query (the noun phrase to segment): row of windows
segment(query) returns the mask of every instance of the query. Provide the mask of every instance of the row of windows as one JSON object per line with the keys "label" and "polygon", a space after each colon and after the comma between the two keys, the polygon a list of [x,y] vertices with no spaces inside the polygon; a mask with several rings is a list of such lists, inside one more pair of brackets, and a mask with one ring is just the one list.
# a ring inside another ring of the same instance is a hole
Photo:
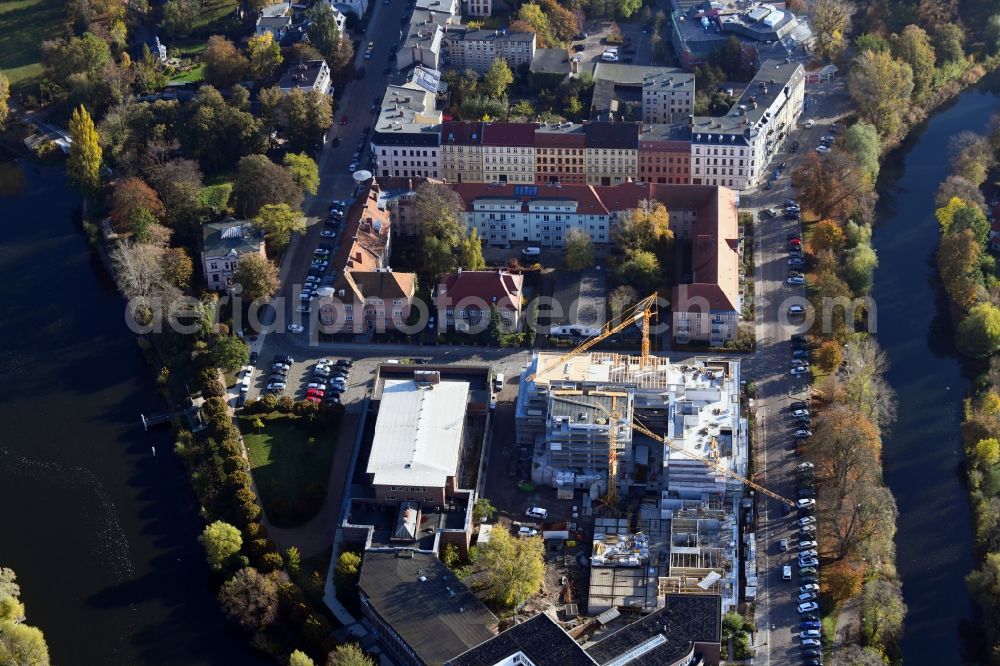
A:
{"label": "row of windows", "polygon": [[[741,148],[737,149],[733,148],[722,148],[720,154],[720,148],[715,147],[713,148],[705,148],[705,155],[728,155],[733,156],[737,154],[741,156],[745,155],[745,148]],[[698,155],[702,154],[702,148],[699,146],[695,146],[695,154]]]}
{"label": "row of windows", "polygon": [[564,164],[582,165],[584,162],[583,158],[567,158],[557,157],[559,158],[551,157],[539,157],[538,162],[541,164]]}
{"label": "row of windows", "polygon": [[[435,151],[419,150],[409,150],[403,149],[402,151],[393,148],[392,155],[396,157],[435,157]],[[387,156],[387,151],[383,147],[380,154],[382,156]],[[427,155],[429,151],[431,155]]]}

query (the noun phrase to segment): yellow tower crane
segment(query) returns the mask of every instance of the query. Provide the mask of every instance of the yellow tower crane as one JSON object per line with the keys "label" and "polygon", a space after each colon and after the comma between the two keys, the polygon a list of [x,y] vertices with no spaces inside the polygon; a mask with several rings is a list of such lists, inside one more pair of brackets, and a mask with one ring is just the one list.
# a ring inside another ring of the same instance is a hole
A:
{"label": "yellow tower crane", "polygon": [[657,314],[657,304],[658,294],[654,292],[626,310],[623,314],[620,322],[613,326],[609,323],[605,324],[600,333],[587,339],[578,346],[568,352],[544,369],[540,368],[526,377],[526,381],[532,381],[539,375],[547,372],[573,358],[587,351],[602,341],[626,328],[632,324],[641,322],[642,334],[640,365],[645,366],[650,355],[649,329],[651,317]]}

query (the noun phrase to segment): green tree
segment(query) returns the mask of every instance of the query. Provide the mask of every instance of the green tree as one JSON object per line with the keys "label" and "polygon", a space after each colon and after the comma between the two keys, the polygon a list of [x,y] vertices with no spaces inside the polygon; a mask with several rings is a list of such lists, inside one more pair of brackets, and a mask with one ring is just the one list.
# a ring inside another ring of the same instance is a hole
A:
{"label": "green tree", "polygon": [[891,43],[893,54],[900,60],[910,65],[913,83],[912,99],[918,103],[926,99],[932,88],[935,69],[935,53],[927,33],[921,28],[915,25],[909,25],[898,35],[894,36]]}
{"label": "green tree", "polygon": [[978,441],[975,448],[976,457],[987,466],[995,466],[1000,460],[1000,442],[995,438],[985,438]]}
{"label": "green tree", "polygon": [[985,182],[988,172],[996,163],[993,147],[987,137],[970,131],[964,131],[952,137],[949,143],[953,172],[978,186]]}
{"label": "green tree", "polygon": [[267,243],[275,250],[280,251],[287,247],[293,233],[303,233],[306,229],[306,223],[300,212],[291,208],[286,204],[269,204],[262,206],[253,221],[255,225],[264,231]]}
{"label": "green tree", "polygon": [[229,618],[245,629],[259,632],[277,619],[279,607],[278,586],[274,577],[262,574],[253,568],[248,567],[240,570],[222,585],[218,596],[224,611]]}
{"label": "green tree", "polygon": [[643,250],[633,250],[628,253],[626,260],[619,267],[617,271],[618,279],[622,282],[633,286],[641,293],[649,293],[655,290],[660,282],[661,271],[659,261],[654,253]]}
{"label": "green tree", "polygon": [[961,62],[965,60],[964,45],[965,34],[961,27],[954,23],[946,23],[936,27],[934,31],[934,48],[939,66],[954,62]]}
{"label": "green tree", "polygon": [[201,61],[204,65],[204,78],[210,84],[218,88],[227,88],[241,81],[246,75],[249,68],[249,63],[232,42],[223,36],[213,35],[208,40],[206,47],[201,56]]}
{"label": "green tree", "polygon": [[280,110],[285,120],[285,130],[291,147],[296,150],[305,150],[314,148],[333,122],[332,103],[329,97],[316,91],[305,92],[297,88],[283,95],[280,102]]}
{"label": "green tree", "polygon": [[248,254],[241,257],[234,275],[234,282],[242,286],[242,295],[244,299],[251,301],[259,299],[269,300],[280,288],[278,269],[273,262],[262,256],[255,254]]}
{"label": "green tree", "polygon": [[486,597],[507,608],[516,606],[540,589],[544,574],[544,545],[540,536],[520,539],[512,536],[508,530],[500,529],[493,532],[489,541],[478,548],[477,564],[482,568],[486,579]]}
{"label": "green tree", "polygon": [[873,285],[874,272],[878,265],[877,253],[869,244],[863,244],[848,250],[844,268],[844,279],[854,294],[861,295],[869,293]]}
{"label": "green tree", "polygon": [[225,561],[233,555],[239,552],[242,545],[242,536],[238,528],[222,521],[215,521],[205,527],[199,539],[206,551],[208,562],[216,569],[220,568]]}
{"label": "green tree", "polygon": [[306,13],[307,19],[311,22],[309,28],[309,38],[318,51],[323,54],[331,71],[335,74],[343,72],[353,62],[354,52],[350,39],[345,39],[338,28],[332,8],[328,3],[314,3]]}
{"label": "green tree", "polygon": [[329,653],[326,666],[375,666],[375,662],[364,652],[358,644],[354,643],[338,645],[333,651]]}
{"label": "green tree", "polygon": [[513,105],[510,109],[510,115],[511,121],[519,120],[530,121],[536,114],[536,110],[530,101],[522,100]]}
{"label": "green tree", "polygon": [[183,147],[190,155],[196,156],[205,169],[230,168],[232,163],[241,157],[266,148],[260,121],[253,116],[242,102],[247,98],[247,90],[237,85],[232,88],[233,92],[229,102],[212,86],[204,85],[199,90],[194,99],[183,107],[182,122],[178,124],[178,132]]}
{"label": "green tree", "polygon": [[128,220],[125,230],[130,233],[134,242],[144,244],[151,243],[154,237],[154,232],[157,226],[157,221],[154,215],[147,209],[141,207],[132,209],[129,213]]}
{"label": "green tree", "polygon": [[964,310],[969,309],[980,296],[979,271],[982,247],[971,230],[965,230],[960,233],[944,235],[941,239],[937,253],[938,271],[946,290],[954,303]]}
{"label": "green tree", "polygon": [[955,212],[950,229],[950,233],[959,233],[966,229],[970,230],[980,245],[985,246],[988,240],[990,229],[990,223],[985,214],[980,208],[969,205],[964,205]]}
{"label": "green tree", "polygon": [[616,244],[625,251],[640,250],[656,253],[660,258],[664,258],[672,243],[674,235],[669,226],[669,215],[664,205],[657,201],[641,201],[638,207],[619,216],[619,223],[613,233]]}
{"label": "green tree", "polygon": [[485,91],[490,97],[498,99],[506,96],[507,88],[514,82],[514,76],[506,60],[502,58],[496,58],[492,62],[489,68],[483,77],[482,86]]}
{"label": "green tree", "polygon": [[884,649],[894,647],[901,633],[903,621],[906,613],[906,605],[903,601],[901,587],[899,581],[883,578],[873,578],[864,584],[861,597],[862,629],[865,636],[867,645]]}
{"label": "green tree", "polygon": [[249,349],[246,343],[234,335],[223,335],[217,337],[212,349],[212,361],[218,367],[228,371],[233,372],[247,364],[249,357]]}
{"label": "green tree", "polygon": [[502,339],[502,335],[504,331],[504,325],[503,320],[496,305],[491,303],[490,308],[490,317],[488,325],[485,332],[486,340],[487,344],[494,346],[500,346]]}
{"label": "green tree", "polygon": [[482,244],[479,238],[477,229],[474,227],[470,227],[467,233],[462,239],[459,244],[459,264],[466,270],[481,270],[487,266],[482,252]]}
{"label": "green tree", "polygon": [[450,569],[455,569],[460,563],[460,559],[457,547],[453,544],[445,544],[442,550],[440,558],[443,564]]}
{"label": "green tree", "polygon": [[615,0],[617,5],[617,15],[623,18],[629,18],[641,9],[642,5],[642,0]]}
{"label": "green tree", "polygon": [[272,162],[264,155],[251,155],[240,159],[236,178],[234,182],[233,194],[238,212],[243,216],[251,218],[256,217],[263,207],[272,204],[285,204],[292,209],[299,209],[303,198],[302,191],[295,182],[287,169]]}
{"label": "green tree", "polygon": [[92,120],[85,107],[81,105],[73,112],[69,125],[69,132],[71,143],[67,165],[67,172],[72,183],[85,194],[90,195],[95,194],[100,187],[101,181],[100,171],[102,160],[102,150],[99,144],[99,136]]}
{"label": "green tree", "polygon": [[855,58],[849,74],[848,87],[852,99],[856,104],[862,120],[871,123],[883,137],[894,136],[901,130],[903,113],[914,87],[913,74],[909,64],[896,59],[888,52],[865,51]]}
{"label": "green tree", "polygon": [[517,16],[518,20],[526,23],[535,32],[539,47],[548,47],[554,45],[555,41],[550,23],[547,15],[543,12],[541,7],[537,4],[531,3],[526,3],[520,6]]}
{"label": "green tree", "polygon": [[956,341],[959,351],[970,357],[985,357],[1000,350],[1000,309],[990,303],[983,302],[972,306],[968,315],[959,324],[956,334]]}
{"label": "green tree", "polygon": [[564,238],[565,266],[572,271],[580,271],[594,267],[594,252],[593,243],[589,235],[579,227],[568,230]]}
{"label": "green tree", "polygon": [[333,575],[333,580],[335,588],[343,593],[352,594],[359,578],[361,563],[361,558],[358,553],[351,551],[344,551],[338,556]]}
{"label": "green tree", "polygon": [[496,514],[496,510],[489,499],[480,497],[476,500],[473,506],[473,522],[480,523],[490,520]]}
{"label": "green tree", "polygon": [[0,624],[0,664],[15,666],[49,666],[50,662],[47,645],[42,631],[34,627],[6,620],[2,620]]}
{"label": "green tree", "polygon": [[457,251],[460,242],[463,237],[461,215],[464,205],[458,193],[446,186],[430,183],[423,183],[416,188],[414,209],[421,239],[422,263],[426,272],[432,275],[438,275],[455,270],[459,257]]}
{"label": "green tree", "polygon": [[315,195],[317,192],[320,179],[319,176],[318,166],[315,161],[305,153],[287,153],[283,159],[283,164],[288,170],[293,180],[304,192]]}
{"label": "green tree", "polygon": [[881,142],[875,127],[868,123],[861,122],[853,124],[844,134],[843,148],[852,155],[860,167],[866,172],[872,185],[874,184],[879,172],[879,159],[881,155]]}
{"label": "green tree", "polygon": [[9,107],[8,103],[10,94],[9,81],[3,72],[0,70],[0,128],[4,124],[9,113]]}
{"label": "green tree", "polygon": [[161,25],[166,33],[173,37],[186,35],[190,33],[199,14],[199,4],[194,0],[167,0],[163,8],[163,20]]}
{"label": "green tree", "polygon": [[295,546],[291,546],[286,550],[285,563],[287,570],[292,577],[297,576],[301,569],[301,556],[299,551]]}
{"label": "green tree", "polygon": [[839,55],[843,50],[846,44],[846,38],[851,30],[852,18],[855,8],[853,4],[845,0],[815,0],[811,5],[811,22],[816,33],[818,50],[824,58],[831,59]]}
{"label": "green tree", "polygon": [[306,654],[300,650],[294,650],[289,657],[288,666],[315,666],[314,661]]}
{"label": "green tree", "polygon": [[888,41],[882,36],[876,33],[865,33],[855,38],[855,47],[857,52],[860,53],[867,51],[872,51],[881,52],[888,51],[890,47]]}
{"label": "green tree", "polygon": [[265,32],[250,38],[247,46],[251,73],[259,79],[271,76],[283,61],[279,44],[274,41],[272,33]]}
{"label": "green tree", "polygon": [[202,172],[195,161],[186,159],[175,159],[150,169],[150,180],[164,202],[165,220],[173,229],[196,229],[195,224],[200,224],[200,217],[202,210],[201,193],[203,189]]}

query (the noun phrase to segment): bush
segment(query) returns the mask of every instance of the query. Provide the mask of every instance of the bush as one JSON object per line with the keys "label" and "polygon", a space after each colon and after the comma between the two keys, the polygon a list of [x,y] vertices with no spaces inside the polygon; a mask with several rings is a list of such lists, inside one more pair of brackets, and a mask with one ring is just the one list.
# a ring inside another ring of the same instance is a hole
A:
{"label": "bush", "polygon": [[276,552],[268,552],[259,558],[257,565],[257,568],[264,573],[269,573],[280,570],[284,567],[284,561],[280,554]]}
{"label": "bush", "polygon": [[260,404],[264,413],[274,411],[277,405],[278,401],[277,397],[272,394],[267,394],[258,401]]}
{"label": "bush", "polygon": [[240,455],[226,457],[223,461],[223,471],[227,474],[232,474],[238,471],[246,472],[249,471],[249,465],[246,459]]}
{"label": "bush", "polygon": [[295,406],[295,401],[291,397],[287,396],[283,396],[277,400],[276,410],[284,414],[291,413]]}
{"label": "bush", "polygon": [[226,479],[226,485],[235,490],[242,488],[246,488],[249,489],[252,481],[250,475],[245,471],[236,471],[228,475]]}

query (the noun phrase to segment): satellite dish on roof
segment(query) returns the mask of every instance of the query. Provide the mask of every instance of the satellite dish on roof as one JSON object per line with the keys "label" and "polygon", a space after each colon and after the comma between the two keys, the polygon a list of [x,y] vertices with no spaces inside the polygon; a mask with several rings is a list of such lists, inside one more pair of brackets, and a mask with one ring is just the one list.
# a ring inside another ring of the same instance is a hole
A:
{"label": "satellite dish on roof", "polygon": [[359,170],[353,173],[353,178],[356,183],[362,183],[371,179],[373,175],[370,171],[366,170]]}

